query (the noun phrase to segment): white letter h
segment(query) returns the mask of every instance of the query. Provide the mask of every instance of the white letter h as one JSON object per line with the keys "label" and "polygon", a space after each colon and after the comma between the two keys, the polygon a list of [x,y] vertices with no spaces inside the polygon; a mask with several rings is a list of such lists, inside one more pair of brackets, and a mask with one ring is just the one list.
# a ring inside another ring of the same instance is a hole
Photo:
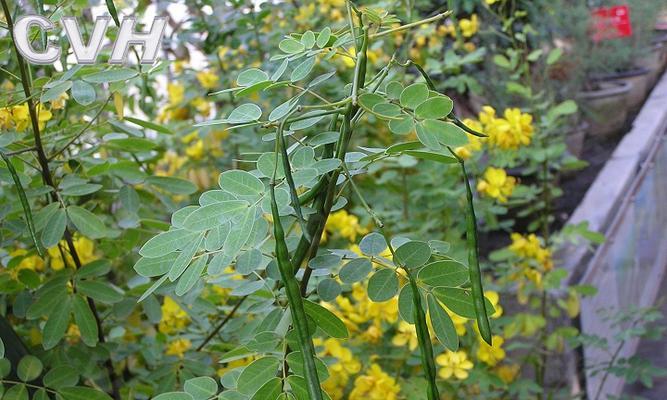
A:
{"label": "white letter h", "polygon": [[130,17],[125,17],[122,22],[114,45],[109,63],[112,64],[122,64],[126,60],[127,54],[131,45],[143,45],[143,53],[140,62],[143,64],[151,64],[155,62],[166,24],[166,18],[162,17],[155,18],[149,32],[145,33],[139,33],[135,32],[134,28],[136,20]]}

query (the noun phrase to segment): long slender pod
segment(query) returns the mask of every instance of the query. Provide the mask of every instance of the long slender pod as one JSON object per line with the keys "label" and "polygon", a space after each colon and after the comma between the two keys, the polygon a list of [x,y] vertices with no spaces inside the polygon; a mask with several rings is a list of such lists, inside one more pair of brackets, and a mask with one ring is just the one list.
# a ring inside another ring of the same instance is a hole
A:
{"label": "long slender pod", "polygon": [[413,309],[416,331],[418,338],[418,342],[420,349],[421,360],[427,380],[428,387],[427,390],[427,396],[428,400],[439,400],[440,398],[438,389],[436,383],[436,369],[432,344],[426,321],[426,316],[422,305],[422,301],[418,286],[412,274],[406,269],[412,291]]}
{"label": "long slender pod", "polygon": [[16,170],[10,160],[5,154],[0,152],[2,158],[6,164],[9,171],[15,184],[23,210],[30,235],[36,247],[37,251],[40,256],[43,256],[42,249],[36,235],[31,209],[27,197],[23,188]]}
{"label": "long slender pod", "polygon": [[[448,149],[451,154],[458,160],[466,187],[466,238],[468,250],[468,254],[469,274],[473,298],[474,309],[480,334],[484,341],[491,345],[492,337],[490,325],[487,313],[480,268],[479,263],[477,226],[474,208],[472,191],[465,166],[464,160],[457,155],[449,146]],[[417,63],[411,62],[418,70],[422,75],[431,89],[435,90],[433,82],[423,68]],[[473,131],[467,127],[454,116],[456,123],[469,133],[478,136],[485,137],[486,135]]]}
{"label": "long slender pod", "polygon": [[[466,215],[466,235],[468,250],[468,254],[469,274],[472,291],[474,308],[480,334],[484,341],[491,345],[492,341],[492,337],[490,325],[487,313],[480,268],[479,264],[478,245],[478,239],[476,219],[474,208],[472,191],[463,159],[456,157],[460,165],[466,189],[466,198],[467,202]],[[455,153],[450,149],[453,155]]]}
{"label": "long slender pod", "polygon": [[[286,180],[288,186],[292,204],[298,221],[303,232],[304,237],[310,242],[311,240],[310,234],[306,228],[306,225],[301,208],[301,203],[298,196],[295,185],[291,169],[291,166],[284,136],[284,127],[286,119],[292,114],[290,112],[282,121],[276,133],[276,137],[277,145],[282,156],[282,162]],[[277,153],[275,157],[279,157]]]}

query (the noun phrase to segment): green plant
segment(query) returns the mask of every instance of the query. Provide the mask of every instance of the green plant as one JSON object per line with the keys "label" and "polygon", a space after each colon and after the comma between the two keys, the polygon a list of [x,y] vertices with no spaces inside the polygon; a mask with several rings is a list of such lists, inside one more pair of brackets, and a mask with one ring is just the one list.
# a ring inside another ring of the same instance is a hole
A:
{"label": "green plant", "polygon": [[574,346],[586,346],[589,350],[596,349],[604,352],[608,359],[598,360],[586,364],[587,374],[592,377],[599,376],[599,383],[593,395],[594,400],[600,399],[607,380],[612,375],[623,379],[626,384],[631,384],[638,381],[648,388],[652,387],[654,378],[667,376],[667,370],[653,365],[650,361],[635,355],[628,357],[622,357],[622,351],[629,342],[643,340],[652,341],[659,340],[664,337],[665,327],[659,323],[663,318],[662,314],[656,307],[640,308],[631,306],[627,310],[603,309],[597,310],[601,319],[613,333],[610,337],[582,334],[570,340]]}
{"label": "green plant", "polygon": [[[428,19],[392,28],[383,27],[395,21],[393,16],[349,5],[348,9],[349,29],[335,32],[329,28],[289,35],[279,43],[282,54],[272,59],[281,62],[272,76],[260,69],[249,69],[240,73],[234,91],[247,95],[260,90],[275,90],[308,79],[317,57],[335,54],[350,43],[356,49],[354,72],[348,95],[339,100],[327,101],[314,91],[316,86],[334,74],[326,73],[307,82],[297,95],[285,99],[262,120],[262,109],[253,103],[238,105],[225,120],[203,123],[207,125],[225,123],[235,127],[258,126],[274,130],[267,140],[275,141],[275,151],[258,155],[255,175],[238,169],[226,171],[219,178],[220,190],[205,192],[200,198],[200,206],[188,206],[174,213],[171,229],[152,238],[139,251],[143,257],[134,268],[140,271],[150,264],[149,276],[162,276],[140,298],[145,300],[163,284],[174,281],[176,296],[186,296],[201,279],[214,281],[228,264],[236,264],[236,272],[253,272],[241,286],[252,287],[245,296],[264,290],[277,302],[265,312],[282,312],[281,286],[285,292],[294,330],[286,333],[287,349],[297,349],[303,361],[302,376],[287,376],[291,351],[285,350],[282,372],[293,393],[299,397],[300,379],[305,382],[310,398],[322,398],[309,318],[327,335],[347,338],[347,329],[334,314],[307,300],[313,270],[327,270],[327,290],[337,291],[335,264],[315,266],[317,258],[337,257],[331,251],[319,251],[323,231],[332,208],[339,203],[340,184],[355,186],[350,168],[359,173],[377,160],[408,154],[421,159],[463,164],[463,160],[454,157],[452,148],[466,144],[469,129],[452,115],[453,104],[449,98],[434,91],[432,84],[414,83],[406,87],[394,79],[380,91],[390,71],[402,66],[393,58],[368,80],[367,50],[372,40],[444,18],[449,14],[439,14]],[[486,312],[493,314],[493,306],[484,298],[477,259],[476,224],[469,186],[467,216],[471,290],[457,287],[464,281],[433,277],[428,287],[416,279],[423,271],[436,269],[424,267],[434,255],[434,248],[425,241],[391,239],[379,217],[367,207],[382,234],[372,234],[362,240],[361,249],[379,269],[368,282],[369,298],[384,302],[398,294],[400,276],[409,281],[414,315],[407,314],[415,325],[428,385],[428,399],[439,399],[434,357],[422,297],[436,287],[428,301],[434,331],[446,347],[456,351],[458,344],[452,321],[439,302],[466,316],[476,316],[483,338],[490,343],[491,335]],[[396,144],[387,149],[375,149],[367,155],[350,160],[348,154],[351,139],[365,114],[385,122],[398,135],[416,128],[419,141]],[[266,272],[242,270],[239,264],[243,255],[262,252],[261,248],[273,242],[275,262],[267,267]],[[309,135],[310,128],[329,117],[329,138],[318,146],[307,144],[320,137]],[[274,235],[266,236],[262,212],[267,199],[270,204]],[[275,350],[259,352],[265,356],[254,362],[270,365],[272,371],[278,367]],[[279,80],[292,60],[298,60],[288,81]],[[376,257],[388,247],[392,256],[391,260]],[[295,141],[289,152],[286,141],[287,131]],[[228,237],[223,243],[218,240],[221,228]],[[286,237],[283,220],[287,221],[291,235]],[[271,265],[275,265],[281,278],[272,275]],[[270,178],[268,195],[262,178]],[[297,243],[291,255],[287,242]],[[359,191],[354,190],[362,203],[367,205]],[[305,206],[309,206],[308,218],[304,220]],[[308,96],[320,102],[305,102]]]}

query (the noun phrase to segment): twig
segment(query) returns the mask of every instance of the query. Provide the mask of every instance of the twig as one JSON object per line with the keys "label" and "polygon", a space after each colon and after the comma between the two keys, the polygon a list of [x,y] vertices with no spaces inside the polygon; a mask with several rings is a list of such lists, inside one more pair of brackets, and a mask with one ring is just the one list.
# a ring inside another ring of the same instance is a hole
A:
{"label": "twig", "polygon": [[219,325],[212,331],[196,349],[196,351],[200,351],[209,343],[212,338],[216,336],[219,331],[229,322],[236,312],[247,298],[249,296],[243,296],[239,301],[232,309]]}
{"label": "twig", "polygon": [[101,114],[102,112],[113,96],[114,95],[110,95],[102,106],[98,110],[92,119],[71,139],[59,150],[53,154],[47,159],[50,161],[52,160],[63,152],[71,145],[88,130]]}

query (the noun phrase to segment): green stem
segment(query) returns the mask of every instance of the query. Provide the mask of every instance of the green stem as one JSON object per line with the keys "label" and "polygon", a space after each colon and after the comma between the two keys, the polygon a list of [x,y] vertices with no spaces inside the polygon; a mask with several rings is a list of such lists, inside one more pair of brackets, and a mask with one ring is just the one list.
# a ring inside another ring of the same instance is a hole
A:
{"label": "green stem", "polygon": [[367,202],[356,184],[353,179],[353,178],[344,162],[342,165],[343,169],[348,181],[350,184],[354,193],[355,193],[362,205],[362,206],[371,217],[378,228],[383,228],[384,224],[377,215],[372,209]]}
{"label": "green stem", "polygon": [[[315,241],[319,242],[319,238],[316,234],[324,216],[324,206],[328,191],[329,175],[324,174],[320,179],[316,185],[310,190],[302,195],[304,199],[303,205],[308,202],[310,197],[315,199],[312,206],[317,212],[309,217],[307,225],[307,229],[312,238],[316,238],[317,240],[313,240],[309,246],[308,242],[305,237],[301,238],[292,258],[292,264],[297,272],[307,255],[309,250],[315,243]],[[325,145],[322,157],[324,159],[333,157],[333,143]],[[338,114],[333,115],[328,131],[335,131],[338,118]]]}
{"label": "green stem", "polygon": [[429,18],[403,25],[398,27],[375,33],[370,35],[370,38],[376,38],[384,36],[389,34],[398,32],[420,26],[420,25],[425,24],[431,23],[447,17],[451,15],[453,11],[446,11],[448,12],[441,13]]}
{"label": "green stem", "polygon": [[299,196],[299,204],[304,205],[308,203],[316,197],[324,186],[326,184],[327,180],[325,176],[322,176],[317,182],[314,186],[304,193]]}
{"label": "green stem", "polygon": [[314,118],[320,116],[324,116],[333,114],[337,114],[345,110],[343,109],[345,108],[334,108],[336,109],[328,110],[324,110],[320,112],[315,113],[315,112],[307,115],[303,115],[301,116],[288,119],[284,122],[289,123],[300,121],[307,119]]}

